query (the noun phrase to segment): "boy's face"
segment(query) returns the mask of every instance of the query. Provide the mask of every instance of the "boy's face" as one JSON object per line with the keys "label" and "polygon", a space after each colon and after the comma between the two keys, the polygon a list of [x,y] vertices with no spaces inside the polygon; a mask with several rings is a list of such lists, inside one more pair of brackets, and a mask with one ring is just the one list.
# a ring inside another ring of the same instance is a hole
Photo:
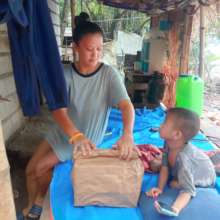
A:
{"label": "boy's face", "polygon": [[161,124],[159,132],[160,132],[160,137],[165,140],[167,141],[169,140],[174,141],[178,139],[179,137],[180,139],[180,135],[182,135],[181,131],[177,129],[177,127],[175,125],[176,118],[175,120],[174,117],[167,115],[167,116],[164,122],[162,123],[164,124]]}

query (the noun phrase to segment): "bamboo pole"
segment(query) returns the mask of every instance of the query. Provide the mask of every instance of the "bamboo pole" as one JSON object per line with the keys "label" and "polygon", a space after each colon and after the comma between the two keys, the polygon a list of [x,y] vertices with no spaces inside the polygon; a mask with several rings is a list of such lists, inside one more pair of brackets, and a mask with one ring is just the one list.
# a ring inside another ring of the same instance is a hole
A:
{"label": "bamboo pole", "polygon": [[200,46],[199,63],[199,76],[202,78],[204,78],[204,51],[205,35],[205,30],[204,13],[204,6],[202,5],[200,5]]}

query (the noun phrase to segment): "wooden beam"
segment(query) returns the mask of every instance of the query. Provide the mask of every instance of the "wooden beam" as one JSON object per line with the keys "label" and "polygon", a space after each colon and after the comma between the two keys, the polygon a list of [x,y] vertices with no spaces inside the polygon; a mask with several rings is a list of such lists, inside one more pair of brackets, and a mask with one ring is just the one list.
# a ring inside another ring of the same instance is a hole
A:
{"label": "wooden beam", "polygon": [[205,34],[205,30],[204,13],[204,6],[202,5],[200,5],[200,46],[199,63],[199,76],[202,78],[204,78],[204,48]]}
{"label": "wooden beam", "polygon": [[179,71],[179,67],[180,53],[180,47],[181,43],[180,38],[180,33],[182,33],[182,28],[184,28],[180,25],[182,21],[182,12],[180,11],[173,11],[168,13],[168,17],[169,21],[171,21],[172,24],[171,28],[166,34],[168,49],[167,58],[162,71],[165,74],[166,78],[166,82],[167,84],[164,96],[163,102],[168,108],[176,106],[175,105],[175,98],[176,90],[175,92],[176,84],[176,80],[178,76]]}
{"label": "wooden beam", "polygon": [[187,13],[187,14],[183,15],[185,16],[184,21],[183,39],[181,47],[180,65],[179,68],[179,74],[184,73],[188,73],[189,54],[190,46],[190,42],[192,30],[193,19],[193,15],[191,15]]}

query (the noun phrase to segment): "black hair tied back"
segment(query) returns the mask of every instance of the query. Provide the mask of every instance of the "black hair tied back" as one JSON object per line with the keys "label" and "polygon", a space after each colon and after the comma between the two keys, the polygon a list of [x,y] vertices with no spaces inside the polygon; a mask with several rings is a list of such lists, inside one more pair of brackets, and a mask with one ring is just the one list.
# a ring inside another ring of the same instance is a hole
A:
{"label": "black hair tied back", "polygon": [[89,15],[85,12],[81,12],[80,15],[76,16],[75,15],[74,23],[75,21],[75,26],[77,26],[81,25],[86,22],[89,21],[90,21],[90,19]]}
{"label": "black hair tied back", "polygon": [[95,23],[90,21],[90,19],[89,15],[85,12],[81,12],[80,15],[76,16],[74,21],[75,23],[75,28],[73,34],[73,40],[75,44],[78,44],[79,42],[82,38],[83,37],[88,34],[94,34],[98,33],[102,35],[104,37],[103,31],[102,30],[99,25]]}

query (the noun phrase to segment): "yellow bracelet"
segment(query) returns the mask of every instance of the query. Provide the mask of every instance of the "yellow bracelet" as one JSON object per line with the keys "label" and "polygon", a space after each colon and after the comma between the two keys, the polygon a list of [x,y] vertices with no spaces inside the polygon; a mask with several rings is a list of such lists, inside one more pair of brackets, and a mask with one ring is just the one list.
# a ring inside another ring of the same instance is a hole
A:
{"label": "yellow bracelet", "polygon": [[71,138],[70,136],[69,143],[72,144],[77,138],[85,136],[82,134],[84,133],[79,132],[76,132]]}

